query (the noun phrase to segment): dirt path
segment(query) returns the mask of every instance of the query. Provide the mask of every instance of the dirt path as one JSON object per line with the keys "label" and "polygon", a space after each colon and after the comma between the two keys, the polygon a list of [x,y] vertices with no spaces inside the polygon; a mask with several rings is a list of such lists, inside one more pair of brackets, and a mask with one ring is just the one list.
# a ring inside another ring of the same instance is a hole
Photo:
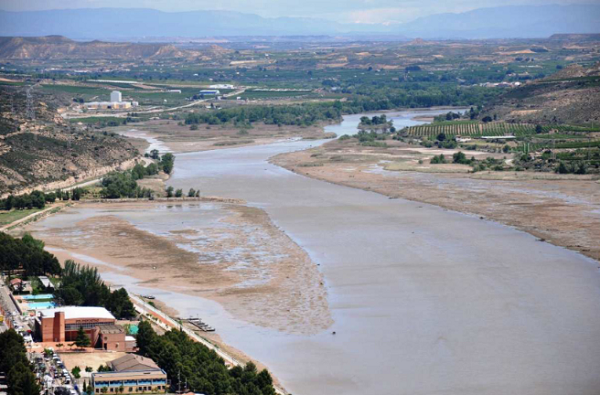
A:
{"label": "dirt path", "polygon": [[70,203],[65,203],[59,202],[48,207],[40,211],[31,214],[27,216],[0,227],[0,232],[4,232],[17,226],[28,223],[35,219],[38,220],[44,216],[48,215],[52,212],[57,212],[61,210]]}

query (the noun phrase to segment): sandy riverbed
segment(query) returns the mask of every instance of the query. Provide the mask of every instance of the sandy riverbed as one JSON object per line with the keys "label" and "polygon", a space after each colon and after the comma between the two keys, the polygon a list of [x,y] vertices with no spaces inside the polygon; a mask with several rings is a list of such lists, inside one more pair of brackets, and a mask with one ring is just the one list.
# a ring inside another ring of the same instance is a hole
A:
{"label": "sandy riverbed", "polygon": [[[331,323],[324,286],[316,266],[304,251],[272,224],[263,210],[236,204],[214,203],[183,203],[84,204],[66,210],[62,215],[31,225],[26,229],[46,242],[46,246],[60,258],[86,262],[98,267],[101,272],[111,271],[137,278],[141,286],[173,290],[217,301],[235,316],[253,324],[292,333],[314,333],[328,327]],[[170,222],[161,229],[162,221]]]}

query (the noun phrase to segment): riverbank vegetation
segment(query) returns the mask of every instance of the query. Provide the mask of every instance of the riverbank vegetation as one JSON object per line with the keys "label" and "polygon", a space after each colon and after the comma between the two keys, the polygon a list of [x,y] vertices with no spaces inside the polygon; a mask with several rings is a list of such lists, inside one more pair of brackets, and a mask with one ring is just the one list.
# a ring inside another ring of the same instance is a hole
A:
{"label": "riverbank vegetation", "polygon": [[152,198],[154,195],[154,191],[148,188],[144,188],[138,185],[137,181],[149,177],[158,175],[161,170],[167,174],[171,173],[173,169],[175,158],[174,154],[168,153],[160,157],[157,151],[151,153],[153,159],[158,161],[145,166],[140,163],[136,164],[133,169],[123,172],[117,172],[111,173],[104,177],[101,182],[102,188],[99,194],[104,198],[108,199],[129,198]]}
{"label": "riverbank vegetation", "polygon": [[171,389],[174,390],[187,384],[190,391],[210,395],[238,394],[243,395],[276,395],[270,374],[265,370],[258,372],[254,363],[249,363],[243,368],[238,366],[228,369],[223,360],[216,352],[199,343],[192,340],[184,332],[177,330],[172,330],[161,336],[155,333],[149,322],[144,321],[139,324],[137,339],[140,354],[154,360],[162,369],[166,371],[171,381]]}
{"label": "riverbank vegetation", "polygon": [[308,126],[313,125],[317,122],[322,121],[329,121],[340,120],[342,114],[343,106],[341,102],[337,101],[335,102],[319,103],[305,103],[296,105],[276,106],[254,106],[238,107],[218,110],[213,112],[201,113],[188,113],[184,121],[188,125],[200,124],[217,125],[231,123],[240,127],[252,125],[254,123],[261,122],[267,125],[285,125]]}

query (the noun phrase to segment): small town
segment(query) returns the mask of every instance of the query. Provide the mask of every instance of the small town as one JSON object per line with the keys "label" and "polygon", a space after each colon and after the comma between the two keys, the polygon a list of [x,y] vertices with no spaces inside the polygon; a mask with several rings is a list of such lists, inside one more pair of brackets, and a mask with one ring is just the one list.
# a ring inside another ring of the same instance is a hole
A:
{"label": "small town", "polygon": [[[151,295],[130,295],[122,288],[113,292],[100,280],[97,271],[68,260],[62,270],[55,256],[43,250],[43,243],[27,235],[19,239],[0,233],[0,346],[0,395],[11,393],[77,395],[132,393],[162,393],[195,394],[190,392],[183,363],[170,368],[177,370],[176,382],[151,358],[147,356],[156,336],[171,330],[178,332],[211,353],[212,357],[226,369],[241,365],[238,361],[221,352],[200,336],[197,332],[214,332],[215,329],[198,318],[181,319],[169,317],[154,306],[155,297]],[[7,392],[16,388],[23,392]],[[255,369],[251,363],[245,369]]]}

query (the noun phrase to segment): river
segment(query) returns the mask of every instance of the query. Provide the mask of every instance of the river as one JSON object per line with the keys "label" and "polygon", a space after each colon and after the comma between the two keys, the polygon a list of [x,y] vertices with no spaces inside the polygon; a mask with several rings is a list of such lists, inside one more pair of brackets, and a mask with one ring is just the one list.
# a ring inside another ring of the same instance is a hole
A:
{"label": "river", "polygon": [[[323,143],[319,141],[288,141],[275,144],[177,155],[175,171],[168,184],[176,188],[200,187],[203,194],[245,199],[250,204],[264,209],[275,223],[306,251],[324,274],[334,325],[316,335],[293,335],[250,325],[231,316],[215,302],[167,291],[152,290],[153,294],[185,315],[200,315],[217,328],[223,340],[267,365],[290,393],[297,395],[375,394],[380,395],[415,394],[486,394],[595,395],[600,387],[600,279],[598,263],[577,253],[536,240],[533,236],[492,222],[424,204],[401,200],[303,177],[268,163],[269,157]],[[352,133],[361,115],[354,115],[327,129],[339,134]],[[148,292],[133,279],[116,273],[105,276],[109,281],[124,284],[133,291]],[[419,113],[389,114],[398,128],[416,123],[410,119]]]}

